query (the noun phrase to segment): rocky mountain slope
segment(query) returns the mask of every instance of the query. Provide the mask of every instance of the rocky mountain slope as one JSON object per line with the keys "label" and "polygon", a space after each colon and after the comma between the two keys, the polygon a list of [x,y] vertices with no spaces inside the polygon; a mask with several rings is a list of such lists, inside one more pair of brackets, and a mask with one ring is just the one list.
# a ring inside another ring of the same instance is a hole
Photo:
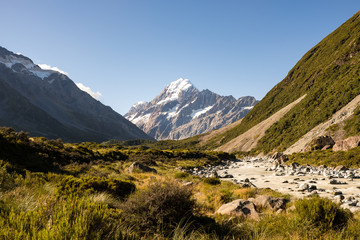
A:
{"label": "rocky mountain slope", "polygon": [[189,80],[181,78],[169,84],[156,98],[149,102],[141,102],[132,106],[128,113],[124,115],[127,119],[131,121],[148,134],[153,137],[160,140],[165,139],[182,139],[223,127],[236,121],[244,117],[253,107],[257,102],[254,97],[243,97],[236,99],[231,96],[221,96],[208,90],[199,91]]}
{"label": "rocky mountain slope", "polygon": [[32,60],[22,55],[16,54],[0,46],[0,125],[5,126],[12,127],[18,130],[29,132],[31,136],[43,136],[52,139],[61,138],[65,141],[73,142],[86,141],[104,141],[112,139],[126,140],[131,139],[152,139],[133,124],[114,111],[109,107],[94,99],[87,93],[79,89],[74,82],[65,75],[59,72],[51,70],[44,70],[32,62]]}
{"label": "rocky mountain slope", "polygon": [[[240,151],[244,145],[240,136],[258,124],[270,118],[286,106],[303,96],[304,98],[279,119],[267,128],[264,134],[250,150],[267,153],[274,151],[284,151],[300,139],[313,128],[326,121],[360,94],[360,13],[358,12],[340,27],[330,34],[304,55],[284,79],[272,89],[266,95],[241,122],[232,128],[209,139],[205,143],[208,148],[229,149],[225,147],[232,141],[233,147],[230,151]],[[251,136],[258,136],[258,132],[254,131]],[[360,134],[359,128],[356,134]]]}

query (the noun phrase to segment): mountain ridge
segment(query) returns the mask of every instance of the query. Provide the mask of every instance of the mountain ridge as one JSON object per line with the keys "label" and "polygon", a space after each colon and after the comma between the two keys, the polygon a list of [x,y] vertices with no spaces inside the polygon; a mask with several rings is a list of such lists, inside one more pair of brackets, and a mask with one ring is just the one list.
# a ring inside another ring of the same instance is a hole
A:
{"label": "mountain ridge", "polygon": [[183,139],[215,129],[219,128],[234,122],[245,116],[257,102],[255,98],[249,96],[236,99],[232,96],[221,96],[207,89],[200,91],[187,79],[181,78],[167,85],[161,92],[161,93],[148,103],[142,102],[135,104],[130,108],[129,112],[124,115],[126,118],[134,123],[145,132],[159,140],[172,139]]}
{"label": "mountain ridge", "polygon": [[[0,123],[18,130],[26,131],[35,136],[44,136],[51,139],[56,138],[61,138],[65,141],[73,142],[82,141],[94,141],[99,142],[113,139],[124,140],[141,138],[148,139],[152,139],[135,126],[109,107],[94,99],[87,93],[79,89],[73,81],[67,76],[57,71],[43,69],[33,63],[31,59],[22,55],[16,54],[0,46],[0,78],[3,85],[8,91],[3,93],[3,98],[2,113],[0,116]],[[20,98],[22,105],[17,102]],[[14,96],[7,94],[11,92]],[[22,106],[24,103],[27,107]]]}

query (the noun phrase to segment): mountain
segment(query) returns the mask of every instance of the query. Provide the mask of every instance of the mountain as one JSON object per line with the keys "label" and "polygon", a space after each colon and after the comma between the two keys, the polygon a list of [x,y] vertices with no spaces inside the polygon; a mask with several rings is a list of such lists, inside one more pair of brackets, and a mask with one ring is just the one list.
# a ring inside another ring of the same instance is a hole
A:
{"label": "mountain", "polygon": [[[272,89],[266,95],[243,120],[231,128],[207,138],[206,141],[199,139],[200,142],[210,148],[229,151],[249,151],[266,153],[286,150],[299,141],[305,141],[297,147],[289,152],[300,151],[316,137],[322,134],[329,135],[336,137],[336,132],[343,131],[342,137],[347,137],[351,133],[346,133],[346,126],[356,107],[360,105],[360,101],[350,104],[360,93],[360,11],[306,53],[290,71],[286,77]],[[257,139],[250,145],[244,140],[250,136]],[[351,134],[360,134],[360,127],[355,132]],[[313,134],[306,135],[309,131]],[[346,108],[351,104],[352,108]],[[322,128],[318,126],[324,124]]]}
{"label": "mountain", "polygon": [[221,96],[208,90],[199,91],[189,80],[181,78],[169,84],[157,97],[150,102],[140,102],[132,106],[128,113],[123,116],[132,122],[149,135],[159,140],[168,139],[182,139],[223,127],[244,117],[253,107],[257,102],[254,97],[244,97],[237,99],[231,96]]}
{"label": "mountain", "polygon": [[20,130],[26,131],[32,136],[42,136],[52,139],[60,138],[69,142],[92,141],[100,142],[115,139],[123,140],[134,139],[152,139],[133,124],[107,106],[96,100],[87,93],[79,89],[73,81],[67,76],[59,72],[51,70],[46,70],[33,63],[31,59],[19,54],[16,54],[0,46],[0,125],[12,127],[19,131]]}

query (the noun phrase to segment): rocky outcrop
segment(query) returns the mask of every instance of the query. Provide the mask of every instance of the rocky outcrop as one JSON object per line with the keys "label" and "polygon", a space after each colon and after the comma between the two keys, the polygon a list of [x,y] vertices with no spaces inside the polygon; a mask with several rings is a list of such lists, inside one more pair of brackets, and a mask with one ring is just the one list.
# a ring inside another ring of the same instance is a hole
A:
{"label": "rocky outcrop", "polygon": [[247,200],[239,199],[238,199],[223,205],[216,211],[217,214],[226,215],[230,215],[238,217],[245,217],[257,220],[259,219],[259,214],[256,210],[256,208],[255,204]]}
{"label": "rocky outcrop", "polygon": [[333,151],[346,151],[359,146],[360,144],[360,136],[353,136],[344,140],[338,141],[337,141],[333,147]]}
{"label": "rocky outcrop", "polygon": [[125,117],[151,136],[159,140],[168,139],[182,139],[223,127],[236,121],[244,117],[253,107],[257,102],[254,97],[243,97],[236,99],[231,96],[221,96],[208,90],[199,91],[188,79],[180,79],[171,83],[156,97],[150,102],[140,102],[132,106],[128,113],[125,114]]}
{"label": "rocky outcrop", "polygon": [[332,148],[335,143],[331,136],[321,136],[319,137],[317,137],[314,139],[312,141],[306,149],[305,151],[317,150],[321,150],[328,149]]}

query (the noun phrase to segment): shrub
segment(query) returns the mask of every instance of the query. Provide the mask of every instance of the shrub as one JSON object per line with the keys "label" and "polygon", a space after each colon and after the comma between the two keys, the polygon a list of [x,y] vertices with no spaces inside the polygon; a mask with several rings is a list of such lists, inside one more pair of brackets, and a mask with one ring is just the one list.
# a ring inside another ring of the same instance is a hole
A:
{"label": "shrub", "polygon": [[178,182],[168,181],[162,182],[156,181],[149,184],[148,188],[139,191],[129,197],[125,203],[121,207],[124,215],[123,218],[127,220],[130,225],[134,225],[140,231],[151,230],[149,231],[168,232],[175,228],[184,216],[192,216],[196,202],[192,198],[192,191],[187,187],[181,186]]}
{"label": "shrub", "polygon": [[130,239],[138,239],[134,234],[123,227],[121,222],[116,214],[111,211],[106,205],[94,203],[85,199],[80,198],[65,200],[61,199],[57,201],[50,201],[44,206],[28,211],[19,211],[11,210],[10,212],[0,214],[0,222],[1,228],[0,235],[0,239]]}
{"label": "shrub", "polygon": [[212,185],[216,185],[221,184],[221,182],[219,178],[217,177],[208,177],[210,178],[206,178],[203,180],[205,184],[206,183]]}
{"label": "shrub", "polygon": [[57,186],[57,192],[58,196],[68,195],[69,196],[77,196],[85,194],[89,194],[97,192],[108,192],[116,197],[123,198],[135,191],[135,184],[129,182],[111,178],[97,177],[90,177],[78,178],[71,176],[67,176],[59,180]]}
{"label": "shrub", "polygon": [[299,200],[295,202],[296,212],[297,216],[299,217],[300,221],[304,221],[304,220],[308,221],[315,226],[320,228],[322,230],[337,229],[342,228],[346,226],[348,221],[352,216],[351,212],[348,210],[341,209],[339,205],[335,203],[328,199],[324,198],[316,197],[316,196],[309,199],[305,199]]}
{"label": "shrub", "polygon": [[176,172],[174,176],[176,179],[183,179],[188,177],[189,175],[190,177],[190,174],[186,172]]}

